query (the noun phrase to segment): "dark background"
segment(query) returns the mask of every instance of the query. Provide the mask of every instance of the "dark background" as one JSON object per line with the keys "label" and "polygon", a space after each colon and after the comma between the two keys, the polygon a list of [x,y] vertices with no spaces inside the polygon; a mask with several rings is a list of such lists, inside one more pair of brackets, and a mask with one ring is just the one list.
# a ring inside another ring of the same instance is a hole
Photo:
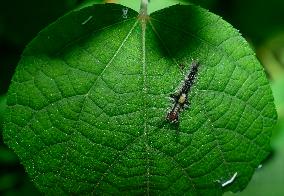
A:
{"label": "dark background", "polygon": [[[284,128],[284,40],[284,0],[191,0],[196,3],[208,9],[212,12],[221,16],[239,30],[251,45],[256,52],[257,56],[262,63],[269,79],[270,79],[280,120],[274,131],[274,138],[272,144],[274,152],[264,164],[264,169],[255,175],[252,181],[242,195],[248,195],[252,194],[263,195],[267,195],[265,191],[271,195],[284,195],[284,188],[280,188],[284,182],[284,171],[278,168],[277,164],[284,168],[283,152],[284,146],[284,137],[282,137]],[[17,158],[3,143],[1,131],[3,118],[3,111],[5,104],[5,97],[14,71],[21,54],[26,44],[30,42],[32,38],[36,36],[39,31],[65,13],[79,5],[83,1],[77,0],[12,0],[0,0],[0,195],[39,195],[39,193],[31,182]],[[274,175],[272,180],[270,179],[270,175]],[[180,0],[184,2],[187,0]]]}

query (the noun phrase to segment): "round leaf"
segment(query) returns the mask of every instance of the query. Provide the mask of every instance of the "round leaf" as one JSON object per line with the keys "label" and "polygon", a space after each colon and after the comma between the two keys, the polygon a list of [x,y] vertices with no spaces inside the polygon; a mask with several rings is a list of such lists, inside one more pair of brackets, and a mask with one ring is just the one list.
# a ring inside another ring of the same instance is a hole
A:
{"label": "round leaf", "polygon": [[[5,142],[18,154],[22,163],[33,180],[41,191],[51,194],[161,194],[173,194],[206,195],[219,194],[228,190],[236,191],[244,188],[261,161],[268,155],[271,130],[276,120],[276,114],[270,87],[262,68],[248,45],[238,32],[219,17],[201,8],[191,5],[185,6],[177,5],[152,13],[149,18],[121,5],[95,5],[71,12],[42,31],[27,47],[18,66],[9,90],[7,102],[8,108],[4,133]],[[190,71],[192,61],[199,62],[198,72],[187,95],[188,107],[183,107],[179,113],[178,123],[170,123],[166,118],[168,113],[177,103],[170,96],[180,91]]]}

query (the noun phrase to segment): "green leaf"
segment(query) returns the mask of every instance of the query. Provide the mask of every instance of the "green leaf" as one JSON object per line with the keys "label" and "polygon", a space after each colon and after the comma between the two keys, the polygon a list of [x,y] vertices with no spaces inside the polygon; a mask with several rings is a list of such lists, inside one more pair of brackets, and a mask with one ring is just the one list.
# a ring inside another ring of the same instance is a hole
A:
{"label": "green leaf", "polygon": [[254,175],[252,179],[245,190],[239,193],[235,194],[230,193],[226,193],[226,196],[234,195],[237,196],[247,196],[256,195],[260,196],[275,195],[275,196],[284,194],[283,184],[284,182],[284,175],[283,177],[284,169],[284,118],[284,88],[283,90],[284,83],[284,79],[280,77],[271,83],[271,84],[276,106],[279,119],[276,126],[273,130],[273,134],[272,145],[273,153],[269,160],[268,160],[258,168]]}
{"label": "green leaf", "polygon": [[[199,7],[176,5],[152,14],[147,18],[128,8],[127,15],[123,6],[106,4],[90,6],[70,13],[45,29],[28,45],[18,66],[9,90],[7,103],[8,108],[4,133],[5,142],[17,153],[30,176],[40,190],[50,194],[159,194],[217,195],[228,190],[236,191],[245,188],[255,169],[268,154],[271,131],[277,118],[270,87],[262,68],[246,42],[235,29],[219,17]],[[169,96],[180,89],[189,71],[192,60],[199,60],[200,65],[195,81],[188,95],[190,106],[181,111],[178,125],[166,121],[167,112],[175,103]]]}
{"label": "green leaf", "polygon": [[[154,11],[160,10],[167,7],[178,4],[189,4],[189,0],[188,2],[181,0],[151,0],[148,6],[148,12],[151,13],[156,12]],[[137,1],[127,0],[117,0],[118,3],[125,6],[129,7],[138,12],[139,12],[140,8],[139,2],[138,4]]]}
{"label": "green leaf", "polygon": [[[284,180],[283,174],[284,172],[284,167],[283,169],[284,161],[284,128],[283,123],[282,121],[282,126],[281,133],[277,138],[274,143],[275,147],[275,152],[271,160],[267,163],[263,165],[260,165],[260,167],[255,173],[251,181],[246,189],[242,192],[233,195],[238,196],[247,196],[256,195],[260,196],[275,195],[275,196],[279,195],[279,196],[284,194],[283,186]],[[225,195],[229,196],[234,194],[229,193]]]}

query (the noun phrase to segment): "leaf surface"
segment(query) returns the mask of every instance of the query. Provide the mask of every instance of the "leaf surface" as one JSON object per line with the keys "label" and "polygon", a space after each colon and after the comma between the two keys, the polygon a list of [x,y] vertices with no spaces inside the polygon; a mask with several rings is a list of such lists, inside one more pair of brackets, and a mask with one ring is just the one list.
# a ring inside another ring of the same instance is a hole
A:
{"label": "leaf surface", "polygon": [[273,130],[273,135],[271,145],[273,150],[273,154],[266,160],[264,164],[261,164],[253,176],[252,179],[244,191],[234,194],[230,193],[226,193],[225,196],[233,196],[231,195],[240,196],[245,196],[256,195],[260,196],[273,195],[283,195],[284,193],[283,187],[284,179],[283,175],[284,171],[283,164],[284,166],[284,88],[283,90],[284,82],[284,78],[279,77],[272,82],[271,85],[274,97],[278,115],[278,120],[277,124]]}
{"label": "leaf surface", "polygon": [[[18,66],[10,87],[7,101],[8,107],[4,135],[5,141],[19,156],[28,173],[41,191],[51,194],[160,194],[218,195],[227,190],[236,191],[245,188],[255,169],[268,154],[271,130],[276,120],[276,114],[270,87],[261,66],[246,42],[237,31],[219,17],[199,7],[177,5],[155,12],[148,17],[142,17],[129,8],[125,15],[125,6],[109,5],[95,5],[71,12],[45,29],[28,45]],[[179,90],[189,72],[192,60],[199,61],[200,65],[194,84],[188,94],[189,106],[181,111],[178,125],[166,121],[167,113],[175,103],[169,96]],[[234,176],[232,183],[224,185]]]}

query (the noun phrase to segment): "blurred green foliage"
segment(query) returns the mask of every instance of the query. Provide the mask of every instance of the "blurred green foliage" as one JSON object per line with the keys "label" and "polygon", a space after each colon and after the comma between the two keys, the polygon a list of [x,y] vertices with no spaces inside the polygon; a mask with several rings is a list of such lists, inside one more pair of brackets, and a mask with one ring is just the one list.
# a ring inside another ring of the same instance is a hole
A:
{"label": "blurred green foliage", "polygon": [[284,6],[284,0],[224,0],[220,0],[215,8],[215,12],[224,17],[224,19],[231,23],[235,28],[239,29],[243,33],[245,37],[252,41],[255,46],[261,45],[262,43],[276,34],[284,31],[284,14],[283,10]]}
{"label": "blurred green foliage", "polygon": [[76,6],[77,0],[28,0],[24,1],[18,0],[14,0],[12,1],[1,1],[0,12],[1,13],[0,18],[1,23],[0,30],[0,36],[13,44],[17,45],[24,46],[37,34],[37,32],[69,10]]}
{"label": "blurred green foliage", "polygon": [[2,95],[4,96],[0,96],[0,129],[1,131],[3,121],[3,117],[5,108],[6,100],[6,96]]}
{"label": "blurred green foliage", "polygon": [[[186,3],[190,1],[208,9],[213,12],[221,16],[239,30],[252,45],[257,53],[258,57],[264,65],[267,72],[271,80],[276,105],[279,116],[279,121],[275,131],[272,147],[274,152],[270,158],[255,174],[247,188],[243,192],[236,195],[284,195],[284,188],[281,187],[284,183],[284,173],[283,169],[284,161],[284,19],[284,0],[218,0],[172,0]],[[0,1],[0,133],[2,133],[2,125],[6,99],[4,95],[7,91],[13,73],[22,52],[26,44],[43,28],[65,13],[79,5],[84,0],[29,0],[23,1],[19,0],[7,1]],[[38,195],[40,194],[28,178],[14,153],[9,150],[3,144],[1,135],[0,148],[0,195]],[[129,0],[129,4],[139,4],[139,0]],[[151,0],[152,4],[155,5],[155,0]],[[98,3],[104,0],[96,0]]]}

